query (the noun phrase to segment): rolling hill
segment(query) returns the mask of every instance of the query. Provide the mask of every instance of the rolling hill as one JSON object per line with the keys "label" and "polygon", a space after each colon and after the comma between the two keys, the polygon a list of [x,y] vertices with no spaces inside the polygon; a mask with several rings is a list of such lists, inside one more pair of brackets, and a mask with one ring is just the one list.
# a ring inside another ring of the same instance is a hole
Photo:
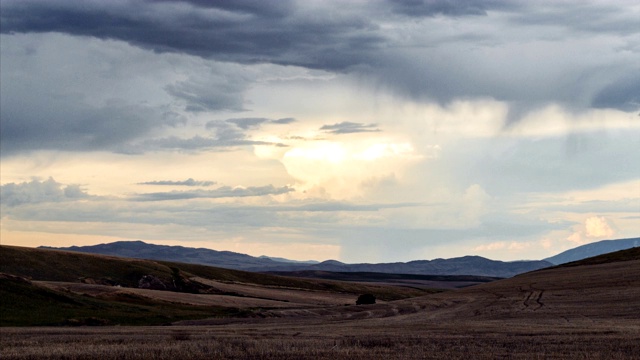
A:
{"label": "rolling hill", "polygon": [[478,256],[470,256],[448,259],[422,260],[406,262],[371,264],[348,264],[333,260],[329,260],[316,264],[275,261],[269,258],[259,258],[237,253],[225,251],[217,251],[209,249],[149,244],[141,241],[120,241],[112,243],[77,247],[55,248],[59,250],[127,257],[208,265],[225,268],[255,272],[320,271],[343,272],[368,272],[431,275],[470,275],[494,277],[510,277],[517,274],[554,265],[546,261],[521,261],[507,262],[491,260]]}

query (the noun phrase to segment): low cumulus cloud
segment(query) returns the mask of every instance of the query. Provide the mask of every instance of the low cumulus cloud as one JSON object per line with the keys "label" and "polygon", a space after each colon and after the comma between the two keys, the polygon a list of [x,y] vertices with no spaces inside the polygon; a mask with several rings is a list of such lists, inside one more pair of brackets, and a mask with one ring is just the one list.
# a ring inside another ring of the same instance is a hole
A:
{"label": "low cumulus cloud", "polygon": [[12,207],[27,204],[48,203],[52,202],[56,203],[61,202],[73,201],[90,197],[90,195],[81,188],[80,185],[66,185],[59,183],[52,178],[45,180],[41,180],[35,179],[29,182],[17,183],[10,183],[0,186],[1,191],[2,205]]}
{"label": "low cumulus cloud", "polygon": [[170,186],[201,186],[206,187],[211,186],[217,183],[214,181],[197,181],[192,178],[188,178],[187,180],[181,181],[164,180],[156,181],[152,181],[137,183],[140,185],[149,185]]}
{"label": "low cumulus cloud", "polygon": [[585,219],[584,224],[581,225],[577,231],[570,235],[567,239],[569,241],[580,245],[592,242],[593,240],[609,239],[615,235],[614,227],[609,220],[602,216],[592,216]]}

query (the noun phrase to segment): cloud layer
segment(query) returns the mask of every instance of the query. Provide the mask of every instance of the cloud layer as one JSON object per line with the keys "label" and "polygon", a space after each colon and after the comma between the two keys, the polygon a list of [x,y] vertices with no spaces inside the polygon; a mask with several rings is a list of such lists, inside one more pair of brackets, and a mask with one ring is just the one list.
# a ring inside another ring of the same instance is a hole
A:
{"label": "cloud layer", "polygon": [[174,242],[185,241],[242,252],[271,249],[269,255],[308,259],[299,249],[324,249],[321,257],[338,257],[346,261],[388,261],[478,254],[501,259],[550,256],[573,245],[604,238],[638,236],[637,216],[640,193],[640,62],[640,6],[632,1],[518,1],[378,0],[363,2],[286,0],[274,2],[247,0],[80,1],[8,0],[0,3],[0,160],[2,164],[2,237],[18,243],[36,234],[57,234],[56,239],[105,236]]}

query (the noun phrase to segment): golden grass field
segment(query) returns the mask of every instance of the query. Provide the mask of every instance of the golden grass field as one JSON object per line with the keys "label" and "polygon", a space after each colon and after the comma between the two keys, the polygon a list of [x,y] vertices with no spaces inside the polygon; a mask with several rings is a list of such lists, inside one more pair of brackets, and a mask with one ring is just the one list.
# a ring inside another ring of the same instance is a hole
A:
{"label": "golden grass field", "polygon": [[354,294],[229,282],[200,278],[193,279],[241,296],[227,296],[211,294],[189,294],[65,282],[34,281],[35,285],[92,297],[107,297],[115,292],[129,292],[149,301],[179,302],[196,305],[235,306],[250,309],[250,317],[220,317],[175,321],[169,326],[0,327],[1,359],[316,359],[320,358],[337,359],[640,359],[640,260],[636,249],[635,254],[620,261],[588,262],[582,265],[550,268],[463,289],[356,306]]}

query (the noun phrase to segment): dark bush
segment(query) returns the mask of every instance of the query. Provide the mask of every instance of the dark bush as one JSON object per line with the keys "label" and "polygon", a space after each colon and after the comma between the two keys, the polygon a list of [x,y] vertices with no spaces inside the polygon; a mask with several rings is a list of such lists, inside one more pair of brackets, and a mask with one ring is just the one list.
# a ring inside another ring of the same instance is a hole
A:
{"label": "dark bush", "polygon": [[376,298],[374,295],[370,294],[364,294],[359,296],[356,302],[357,305],[374,304],[376,303]]}

